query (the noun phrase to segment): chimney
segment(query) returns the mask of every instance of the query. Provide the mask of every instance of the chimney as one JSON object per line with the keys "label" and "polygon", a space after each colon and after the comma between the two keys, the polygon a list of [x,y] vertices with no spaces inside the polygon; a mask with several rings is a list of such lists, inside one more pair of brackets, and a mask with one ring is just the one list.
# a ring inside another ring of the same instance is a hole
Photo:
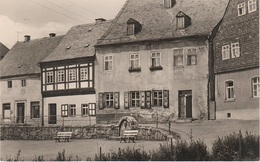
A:
{"label": "chimney", "polygon": [[25,35],[24,38],[25,38],[24,42],[26,42],[30,41],[30,35]]}
{"label": "chimney", "polygon": [[50,32],[49,37],[55,37],[57,35],[55,33],[51,33]]}
{"label": "chimney", "polygon": [[96,24],[106,21],[106,19],[102,18],[96,18],[98,19],[94,19],[96,20]]}

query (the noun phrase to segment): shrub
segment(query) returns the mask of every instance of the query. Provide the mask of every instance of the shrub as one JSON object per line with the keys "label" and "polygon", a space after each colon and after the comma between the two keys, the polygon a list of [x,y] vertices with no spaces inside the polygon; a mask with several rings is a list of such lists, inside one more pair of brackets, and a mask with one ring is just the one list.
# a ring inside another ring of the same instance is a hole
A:
{"label": "shrub", "polygon": [[[246,132],[246,135],[243,137],[241,133],[236,134],[236,133],[231,134],[222,138],[219,138],[213,142],[212,153],[212,159],[215,160],[221,160],[228,161],[235,160],[240,160],[244,159],[249,160],[255,160],[258,156],[259,158],[259,136],[257,135],[253,135]],[[239,144],[240,146],[239,141],[241,142],[241,153],[240,153]],[[241,159],[239,159],[240,154],[241,154]]]}

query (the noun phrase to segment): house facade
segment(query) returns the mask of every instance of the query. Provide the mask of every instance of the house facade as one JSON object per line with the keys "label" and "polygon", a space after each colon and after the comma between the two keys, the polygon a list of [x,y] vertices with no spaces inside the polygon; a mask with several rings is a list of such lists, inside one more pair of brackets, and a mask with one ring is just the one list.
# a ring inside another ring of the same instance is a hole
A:
{"label": "house facade", "polygon": [[1,79],[0,81],[1,97],[0,101],[1,109],[0,113],[1,117],[1,124],[4,125],[16,124],[25,125],[25,124],[38,126],[42,126],[42,104],[40,70],[39,62],[43,60],[47,56],[51,53],[61,40],[62,36],[44,38],[40,39],[30,40],[30,36],[27,35],[24,42],[17,42],[6,55],[0,63],[0,73]]}
{"label": "house facade", "polygon": [[216,119],[259,119],[259,97],[260,93],[259,82],[259,0],[231,0],[228,6],[218,32],[214,40],[215,66],[215,74],[216,80],[215,84],[216,89],[215,93],[216,99]]}
{"label": "house facade", "polygon": [[98,105],[97,114],[97,123],[114,123],[124,116],[133,116],[140,122],[177,120],[210,119],[210,111],[214,111],[214,82],[212,46],[212,40],[218,28],[218,25],[222,18],[228,1],[224,0],[220,1],[206,0],[193,1],[175,0],[147,0],[143,1],[133,0],[128,0],[123,7],[114,20],[111,26],[98,42],[96,46],[97,50],[96,58],[96,70],[95,74],[97,83],[96,85]]}
{"label": "house facade", "polygon": [[96,94],[95,86],[96,82],[94,73],[95,69],[95,50],[94,46],[96,43],[97,39],[101,37],[110,24],[110,21],[105,21],[105,19],[96,19],[96,23],[76,26],[71,28],[54,51],[40,63],[41,65],[41,75],[42,73],[41,87],[43,99],[44,126],[59,125],[91,125],[96,123]]}

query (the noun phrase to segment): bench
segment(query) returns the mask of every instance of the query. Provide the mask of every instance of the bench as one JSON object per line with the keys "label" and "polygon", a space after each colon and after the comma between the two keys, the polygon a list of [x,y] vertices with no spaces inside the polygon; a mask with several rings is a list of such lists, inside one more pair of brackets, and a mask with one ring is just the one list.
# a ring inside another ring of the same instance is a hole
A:
{"label": "bench", "polygon": [[122,140],[125,141],[125,144],[127,139],[128,139],[128,143],[129,143],[131,139],[135,144],[135,139],[138,133],[138,130],[124,130],[124,132],[120,139],[120,144]]}
{"label": "bench", "polygon": [[59,143],[61,139],[63,139],[65,143],[66,141],[69,142],[70,137],[71,139],[72,133],[73,132],[57,132],[57,136],[55,137],[54,138],[56,143],[58,141]]}

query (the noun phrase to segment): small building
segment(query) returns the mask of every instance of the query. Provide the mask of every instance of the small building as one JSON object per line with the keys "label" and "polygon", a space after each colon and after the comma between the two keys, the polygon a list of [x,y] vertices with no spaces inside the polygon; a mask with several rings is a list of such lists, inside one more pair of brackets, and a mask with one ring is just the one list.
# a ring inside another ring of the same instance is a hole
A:
{"label": "small building", "polygon": [[24,125],[24,124],[40,126],[42,123],[42,107],[41,84],[40,67],[39,62],[43,60],[47,56],[51,53],[61,40],[62,36],[42,38],[40,39],[30,40],[30,36],[26,35],[24,42],[17,42],[0,62],[0,84],[1,94],[0,103],[1,109],[0,113],[1,119],[1,124],[19,124]]}
{"label": "small building", "polygon": [[215,93],[216,99],[216,119],[259,119],[259,98],[260,94],[259,79],[259,0],[230,0],[229,4],[226,11],[218,32],[214,40],[215,79],[216,89]]}
{"label": "small building", "polygon": [[72,27],[67,33],[54,51],[39,64],[41,64],[42,78],[41,82],[44,110],[44,126],[59,125],[73,125],[75,126],[96,124],[96,99],[95,92],[96,94],[95,86],[96,82],[94,73],[95,69],[95,50],[94,46],[99,38],[102,36],[110,24],[110,21],[104,21],[106,20],[101,18],[96,20],[96,23],[90,24],[86,24]]}
{"label": "small building", "polygon": [[9,49],[3,44],[0,42],[0,62],[2,60],[4,56],[8,53]]}
{"label": "small building", "polygon": [[184,0],[127,0],[125,4],[114,20],[111,26],[98,42],[96,46],[97,50],[96,71],[95,75],[98,100],[97,123],[109,123],[116,122],[124,116],[134,116],[139,122],[181,120],[204,119],[210,119],[215,110],[214,103],[214,80],[212,44],[212,40],[215,35],[229,0],[198,0],[194,1]]}

